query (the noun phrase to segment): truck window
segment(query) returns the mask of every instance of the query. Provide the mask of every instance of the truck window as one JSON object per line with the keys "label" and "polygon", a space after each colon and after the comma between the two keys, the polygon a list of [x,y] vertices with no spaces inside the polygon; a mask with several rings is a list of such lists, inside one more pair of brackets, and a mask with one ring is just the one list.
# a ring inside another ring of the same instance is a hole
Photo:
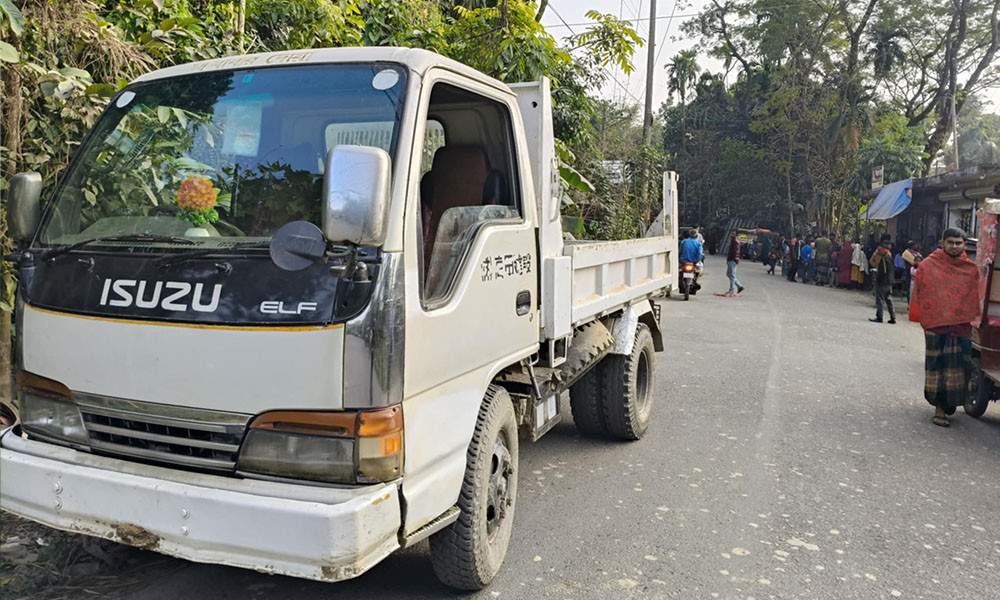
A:
{"label": "truck window", "polygon": [[[321,65],[206,72],[135,83],[116,97],[97,124],[57,193],[38,240],[43,244],[68,244],[89,238],[140,233],[165,236],[181,236],[194,226],[208,233],[193,240],[200,246],[225,247],[244,241],[265,241],[281,226],[296,219],[320,223],[324,159],[332,144],[374,145],[394,154],[399,125],[399,108],[404,101],[406,71],[400,67],[382,63]],[[382,86],[386,79],[396,82],[385,90]],[[395,79],[380,75],[387,72],[395,73]]]}
{"label": "truck window", "polygon": [[[448,295],[478,232],[487,224],[521,218],[511,120],[508,108],[501,103],[448,84],[440,83],[433,87],[429,111],[448,135],[446,143],[435,149],[429,170],[423,174],[420,184],[423,281],[422,296],[425,303],[441,300]],[[424,146],[426,151],[434,134],[429,121]]]}

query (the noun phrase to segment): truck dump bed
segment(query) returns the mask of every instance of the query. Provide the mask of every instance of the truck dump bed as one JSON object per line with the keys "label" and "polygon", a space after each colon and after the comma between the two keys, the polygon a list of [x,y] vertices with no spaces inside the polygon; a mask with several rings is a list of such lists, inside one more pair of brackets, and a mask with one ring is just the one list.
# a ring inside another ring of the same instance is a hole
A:
{"label": "truck dump bed", "polygon": [[574,327],[599,316],[630,305],[640,298],[655,295],[667,289],[671,282],[670,254],[675,242],[674,238],[666,236],[616,241],[566,241],[563,253],[571,258],[572,270],[571,320]]}

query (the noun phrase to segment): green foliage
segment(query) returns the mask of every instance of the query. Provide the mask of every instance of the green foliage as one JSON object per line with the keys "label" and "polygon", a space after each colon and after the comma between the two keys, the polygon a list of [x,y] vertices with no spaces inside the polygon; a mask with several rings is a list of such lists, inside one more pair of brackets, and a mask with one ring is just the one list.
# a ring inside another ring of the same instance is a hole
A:
{"label": "green foliage", "polygon": [[216,223],[219,219],[219,214],[214,208],[206,210],[197,210],[179,209],[177,212],[177,217],[185,221],[189,222],[192,226],[197,227],[202,225]]}
{"label": "green foliage", "polygon": [[445,54],[448,54],[448,41],[446,37],[448,25],[445,15],[440,11],[436,0],[383,0],[372,2],[365,2],[362,11],[364,27],[361,43],[366,46],[397,46],[421,48]]}
{"label": "green foliage", "polygon": [[569,54],[557,46],[555,41],[535,19],[534,3],[522,2],[505,2],[501,6],[473,9],[458,6],[455,10],[456,17],[449,30],[449,56],[503,81],[511,82],[535,80],[544,75],[551,73],[561,64],[571,60]]}
{"label": "green foliage", "polygon": [[594,9],[586,12],[586,17],[595,23],[584,32],[569,39],[574,49],[585,49],[596,57],[598,64],[602,65],[613,64],[622,70],[627,76],[633,72],[634,66],[631,60],[636,48],[643,45],[642,40],[629,21],[623,21],[612,15],[600,13]]}
{"label": "green foliage", "polygon": [[872,170],[879,166],[884,166],[884,181],[888,183],[917,176],[922,168],[924,139],[923,131],[918,128],[909,128],[905,126],[905,118],[896,114],[889,114],[880,119],[876,125],[874,135],[863,142],[857,154],[857,170],[847,179],[846,186],[850,191],[859,196],[870,188]]}
{"label": "green foliage", "polygon": [[329,0],[252,0],[247,3],[247,29],[252,32],[260,49],[265,51],[358,45],[361,41],[364,22],[361,17],[361,7],[356,0],[339,1]]}

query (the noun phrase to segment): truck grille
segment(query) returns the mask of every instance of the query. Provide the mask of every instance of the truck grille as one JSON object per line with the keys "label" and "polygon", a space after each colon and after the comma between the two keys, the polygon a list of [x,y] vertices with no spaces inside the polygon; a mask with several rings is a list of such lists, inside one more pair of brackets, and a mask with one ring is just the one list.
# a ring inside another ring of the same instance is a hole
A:
{"label": "truck grille", "polygon": [[250,416],[118,399],[78,393],[75,396],[89,436],[91,448],[106,453],[133,457],[159,462],[211,470],[231,471],[235,469],[237,456]]}

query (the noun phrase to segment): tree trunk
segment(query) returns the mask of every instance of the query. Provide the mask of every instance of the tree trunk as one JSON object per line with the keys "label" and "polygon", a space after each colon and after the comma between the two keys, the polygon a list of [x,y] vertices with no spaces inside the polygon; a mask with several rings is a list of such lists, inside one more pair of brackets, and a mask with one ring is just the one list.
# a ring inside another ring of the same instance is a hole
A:
{"label": "tree trunk", "polygon": [[795,236],[794,215],[794,206],[792,194],[791,177],[792,169],[791,165],[793,156],[792,149],[792,141],[790,138],[789,143],[788,161],[790,164],[786,172],[786,190],[789,212],[789,230],[791,235]]}
{"label": "tree trunk", "polygon": [[[20,156],[22,136],[22,113],[23,109],[22,80],[18,65],[5,65],[4,71],[3,94],[6,105],[2,120],[3,142],[6,152],[15,157]],[[0,311],[0,401],[10,403],[12,398],[11,381],[12,355],[12,312]],[[16,292],[16,280],[9,268],[3,271],[1,292],[3,298],[12,300]],[[2,232],[3,238],[0,242],[5,250],[12,248],[12,243],[6,237],[6,220]],[[8,180],[12,173],[3,174]]]}
{"label": "tree trunk", "polygon": [[246,0],[239,0],[237,16],[237,32],[239,43],[239,52],[242,54],[245,50],[244,43],[245,45],[245,28],[246,6]]}

